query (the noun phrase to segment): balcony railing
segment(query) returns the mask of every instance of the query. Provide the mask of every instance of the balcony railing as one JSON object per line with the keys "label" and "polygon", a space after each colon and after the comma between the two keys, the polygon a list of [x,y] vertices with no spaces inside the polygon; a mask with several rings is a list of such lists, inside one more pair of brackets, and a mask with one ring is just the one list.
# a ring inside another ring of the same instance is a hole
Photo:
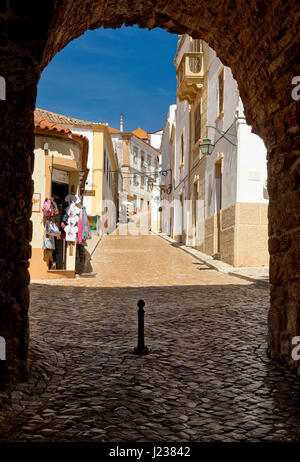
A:
{"label": "balcony railing", "polygon": [[203,85],[204,80],[203,57],[203,52],[189,52],[183,54],[182,58],[177,70],[177,96],[180,101],[187,100],[191,104],[193,103],[198,93],[201,89]]}

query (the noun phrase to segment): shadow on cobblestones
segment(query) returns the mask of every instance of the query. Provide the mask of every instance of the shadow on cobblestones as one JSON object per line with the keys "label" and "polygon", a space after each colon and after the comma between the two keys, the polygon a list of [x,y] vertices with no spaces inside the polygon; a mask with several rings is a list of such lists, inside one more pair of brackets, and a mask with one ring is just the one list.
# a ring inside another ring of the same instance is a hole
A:
{"label": "shadow on cobblestones", "polygon": [[[0,439],[7,441],[262,441],[299,440],[300,394],[299,380],[279,364],[269,360],[266,355],[268,290],[253,284],[203,285],[152,287],[83,287],[76,280],[73,285],[31,284],[31,370],[29,383],[21,384],[13,392],[0,394]],[[151,349],[151,354],[143,358],[131,354],[137,340],[137,310],[136,303],[139,298],[144,298],[146,305],[145,327],[146,343]]]}

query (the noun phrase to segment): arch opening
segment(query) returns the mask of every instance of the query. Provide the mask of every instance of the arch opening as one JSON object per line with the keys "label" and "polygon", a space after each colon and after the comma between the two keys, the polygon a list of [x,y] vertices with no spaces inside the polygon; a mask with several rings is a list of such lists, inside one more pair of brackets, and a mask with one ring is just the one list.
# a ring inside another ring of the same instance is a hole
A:
{"label": "arch opening", "polygon": [[204,0],[199,5],[189,1],[175,3],[132,1],[104,2],[96,0],[65,2],[63,7],[49,0],[46,5],[47,13],[6,3],[0,11],[3,22],[10,26],[2,29],[1,50],[1,71],[6,84],[6,99],[0,107],[1,135],[1,182],[3,189],[0,197],[1,221],[3,240],[1,247],[1,292],[0,335],[9,339],[7,362],[0,362],[2,382],[7,382],[8,378],[19,379],[27,375],[28,323],[27,313],[29,304],[28,283],[28,263],[32,230],[30,222],[33,187],[32,180],[34,142],[32,128],[37,83],[42,71],[56,53],[70,41],[90,29],[136,24],[145,28],[161,27],[172,33],[187,33],[195,38],[201,38],[214,48],[224,64],[230,67],[239,86],[247,121],[264,141],[268,151],[268,189],[270,198],[269,217],[269,248],[270,252],[271,304],[269,315],[269,351],[272,356],[283,359],[292,368],[297,369],[297,363],[291,357],[291,340],[299,331],[300,292],[299,275],[299,237],[300,215],[298,211],[299,197],[299,114],[296,101],[291,98],[291,83],[297,72],[294,56],[299,47],[299,19],[297,2],[292,0],[287,2],[274,1],[271,6],[261,3],[235,2],[229,7],[220,2],[211,3]]}

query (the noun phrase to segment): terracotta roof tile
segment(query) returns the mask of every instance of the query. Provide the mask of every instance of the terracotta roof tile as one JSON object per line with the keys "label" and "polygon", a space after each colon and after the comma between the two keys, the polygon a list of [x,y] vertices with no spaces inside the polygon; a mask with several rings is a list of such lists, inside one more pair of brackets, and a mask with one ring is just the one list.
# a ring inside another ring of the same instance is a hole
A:
{"label": "terracotta roof tile", "polygon": [[66,116],[42,109],[36,108],[34,112],[35,117],[53,123],[55,123],[67,125],[88,125],[92,126],[93,122],[86,121]]}
{"label": "terracotta roof tile", "polygon": [[87,138],[83,135],[74,133],[69,129],[61,126],[57,124],[51,123],[42,119],[39,119],[35,117],[34,120],[34,125],[36,129],[48,130],[52,132],[64,133],[68,135],[69,135],[69,137],[75,140],[77,139],[81,139],[82,141],[88,145],[88,138]]}
{"label": "terracotta roof tile", "polygon": [[34,120],[34,124],[35,128],[45,129],[50,131],[63,133],[70,134],[71,134],[71,131],[67,128],[65,128],[61,126],[54,123],[49,122],[45,120],[35,117]]}
{"label": "terracotta roof tile", "polygon": [[84,180],[81,185],[83,189],[89,169],[87,169],[87,164],[89,144],[88,138],[80,134],[72,133],[70,129],[61,126],[52,122],[49,122],[46,120],[38,118],[35,113],[34,121],[34,125],[35,129],[51,132],[51,135],[55,135],[57,133],[61,134],[66,135],[66,138],[78,142],[82,145],[80,159],[81,165],[85,172],[85,175],[83,176]]}
{"label": "terracotta roof tile", "polygon": [[116,129],[112,127],[108,126],[109,132],[112,133],[120,133],[120,130]]}
{"label": "terracotta roof tile", "polygon": [[138,128],[132,132],[134,135],[142,139],[146,139],[148,140],[149,138],[148,133],[142,129],[140,128]]}

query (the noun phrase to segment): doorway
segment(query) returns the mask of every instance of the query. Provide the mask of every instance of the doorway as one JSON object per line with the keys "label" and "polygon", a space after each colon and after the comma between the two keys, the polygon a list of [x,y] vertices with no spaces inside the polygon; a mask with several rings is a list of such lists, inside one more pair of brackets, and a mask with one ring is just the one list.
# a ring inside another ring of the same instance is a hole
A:
{"label": "doorway", "polygon": [[[53,219],[59,228],[60,228],[65,211],[65,203],[64,198],[68,195],[69,185],[55,182],[52,182],[52,196],[58,207],[59,213],[56,217],[52,217],[52,221]],[[61,238],[59,239],[55,237],[55,249],[52,256],[53,258],[53,263],[49,262],[49,269],[62,270],[66,270],[66,244],[64,232],[61,232]]]}
{"label": "doorway", "polygon": [[150,202],[148,199],[147,204],[147,212],[148,226],[148,230],[151,231],[151,211]]}
{"label": "doorway", "polygon": [[197,209],[198,189],[198,184],[196,181],[193,185],[193,202],[192,221],[192,225],[193,232],[192,234],[193,244],[194,246],[196,242],[197,226]]}
{"label": "doorway", "polygon": [[221,251],[221,220],[222,198],[222,162],[221,160],[216,163],[215,164],[215,181],[216,203],[217,225],[217,247],[215,257],[219,259],[220,259]]}
{"label": "doorway", "polygon": [[181,228],[180,239],[180,243],[184,243],[184,207],[183,194],[180,194],[180,201],[181,219]]}

